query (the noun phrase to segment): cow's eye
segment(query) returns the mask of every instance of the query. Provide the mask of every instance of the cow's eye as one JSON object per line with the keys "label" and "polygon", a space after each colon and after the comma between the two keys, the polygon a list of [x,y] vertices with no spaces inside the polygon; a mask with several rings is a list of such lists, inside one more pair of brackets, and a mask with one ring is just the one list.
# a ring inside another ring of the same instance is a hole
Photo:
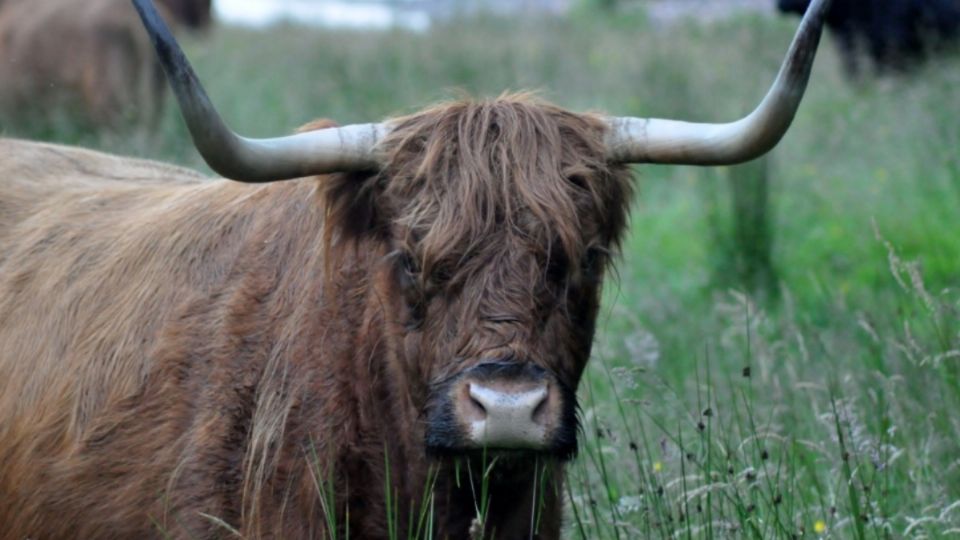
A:
{"label": "cow's eye", "polygon": [[414,257],[409,252],[399,252],[396,256],[397,271],[400,284],[400,289],[407,307],[405,326],[410,330],[418,329],[422,324],[425,310],[424,299],[420,284],[420,269]]}
{"label": "cow's eye", "polygon": [[448,283],[453,278],[454,272],[453,267],[447,264],[439,264],[431,271],[431,280],[434,284],[441,285]]}
{"label": "cow's eye", "polygon": [[420,269],[414,257],[409,253],[405,251],[396,251],[390,255],[392,262],[395,276],[399,283],[400,289],[405,293],[418,288],[420,279]]}
{"label": "cow's eye", "polygon": [[408,277],[414,277],[419,276],[420,270],[414,257],[409,252],[400,252],[398,255],[398,261],[401,269]]}
{"label": "cow's eye", "polygon": [[408,331],[413,331],[418,330],[423,326],[424,318],[425,306],[421,296],[418,298],[408,302],[408,315],[405,324]]}
{"label": "cow's eye", "polygon": [[573,174],[568,177],[568,179],[570,182],[582,190],[587,191],[589,190],[588,181],[586,177],[582,174]]}
{"label": "cow's eye", "polygon": [[558,252],[551,255],[548,261],[547,268],[547,278],[552,282],[560,282],[567,278],[569,267],[568,258],[563,254]]}

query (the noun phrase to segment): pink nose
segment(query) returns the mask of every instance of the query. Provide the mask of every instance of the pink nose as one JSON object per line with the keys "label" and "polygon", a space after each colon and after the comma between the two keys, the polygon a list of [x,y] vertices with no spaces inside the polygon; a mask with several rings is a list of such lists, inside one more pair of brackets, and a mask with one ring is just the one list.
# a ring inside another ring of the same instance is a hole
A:
{"label": "pink nose", "polygon": [[514,381],[485,380],[467,382],[460,392],[455,406],[457,414],[465,429],[468,441],[477,447],[485,447],[509,449],[537,449],[546,446],[549,428],[556,425],[559,407],[551,406],[551,387],[545,381],[518,383]]}

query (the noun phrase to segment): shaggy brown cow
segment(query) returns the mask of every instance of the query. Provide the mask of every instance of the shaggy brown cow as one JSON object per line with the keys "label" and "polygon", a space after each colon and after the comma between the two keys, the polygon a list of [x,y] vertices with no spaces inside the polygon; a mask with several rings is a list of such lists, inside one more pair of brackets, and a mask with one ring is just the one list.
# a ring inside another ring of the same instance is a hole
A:
{"label": "shaggy brown cow", "polygon": [[[43,122],[51,120],[50,111],[65,112],[86,124],[117,127],[133,122],[155,122],[162,110],[165,85],[150,42],[128,0],[5,0],[0,7],[0,108],[7,120],[14,118],[18,122]],[[178,24],[193,28],[205,28],[210,23],[210,0],[163,0],[161,7]]]}
{"label": "shaggy brown cow", "polygon": [[[281,139],[254,140],[237,137],[222,124],[185,59],[147,1],[137,0],[200,151],[219,172],[244,182],[210,181],[180,168],[53,145],[0,139],[0,502],[0,539],[221,538],[233,527],[243,538],[381,538],[413,531],[424,514],[436,538],[558,538],[561,525],[563,462],[576,453],[576,389],[590,352],[603,277],[624,230],[631,191],[627,162],[723,163],[747,160],[770,149],[787,129],[801,98],[819,38],[823,1],[807,15],[774,87],[754,113],[737,123],[717,125],[574,114],[523,96],[449,103],[379,125],[313,128]],[[481,483],[486,483],[490,509],[479,519]]]}

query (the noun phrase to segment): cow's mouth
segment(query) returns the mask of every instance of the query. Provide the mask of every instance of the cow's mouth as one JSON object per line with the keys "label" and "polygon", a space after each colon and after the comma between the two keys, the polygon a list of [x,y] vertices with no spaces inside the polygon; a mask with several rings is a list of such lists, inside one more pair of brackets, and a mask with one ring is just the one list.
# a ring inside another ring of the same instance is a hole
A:
{"label": "cow's mouth", "polygon": [[433,387],[428,405],[425,441],[428,454],[437,457],[467,457],[479,459],[492,458],[508,461],[526,460],[537,456],[566,460],[576,455],[578,425],[575,394],[544,369],[527,363],[509,362],[487,362]]}

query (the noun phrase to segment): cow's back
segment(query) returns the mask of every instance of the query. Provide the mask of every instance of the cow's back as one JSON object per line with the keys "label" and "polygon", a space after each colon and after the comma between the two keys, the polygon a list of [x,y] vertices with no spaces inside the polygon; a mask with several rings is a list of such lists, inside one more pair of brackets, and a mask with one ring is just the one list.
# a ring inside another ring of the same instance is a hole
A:
{"label": "cow's back", "polygon": [[[77,399],[68,421],[78,428],[104,399],[129,393],[149,366],[135,365],[148,359],[144,350],[157,330],[149,326],[182,295],[198,285],[203,275],[186,275],[171,262],[168,274],[161,254],[188,251],[184,237],[173,232],[170,221],[183,221],[196,194],[218,186],[201,184],[203,177],[186,170],[146,161],[129,160],[69,147],[0,140],[0,361],[0,416],[13,417],[44,415],[51,399]],[[64,386],[60,392],[49,391],[58,385]]]}

